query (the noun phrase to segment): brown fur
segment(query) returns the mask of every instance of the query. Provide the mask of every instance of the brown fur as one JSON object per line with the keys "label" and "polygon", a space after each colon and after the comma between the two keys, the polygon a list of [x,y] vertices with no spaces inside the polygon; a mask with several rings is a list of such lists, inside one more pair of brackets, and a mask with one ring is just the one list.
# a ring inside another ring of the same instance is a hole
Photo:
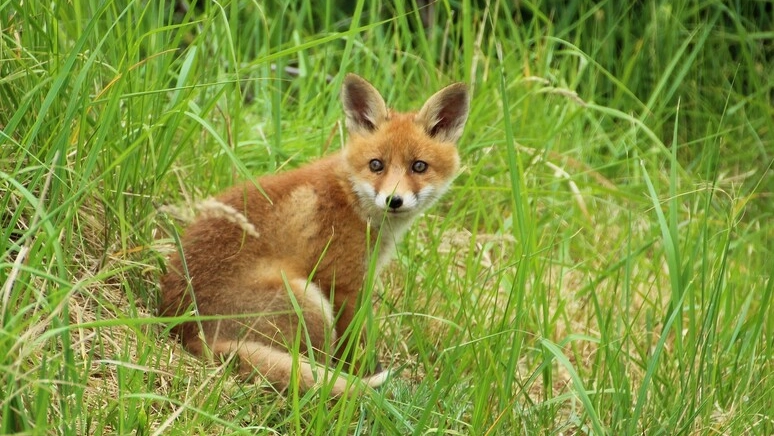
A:
{"label": "brown fur", "polygon": [[[185,261],[175,254],[170,258],[168,272],[161,279],[162,296],[161,313],[172,317],[196,309],[201,316],[222,315],[248,315],[237,318],[185,322],[173,328],[191,352],[202,355],[207,347],[217,355],[238,354],[245,372],[255,370],[281,390],[288,386],[293,368],[293,356],[288,352],[302,327],[309,336],[301,335],[300,351],[309,356],[311,345],[317,360],[332,350],[345,348],[336,344],[355,316],[357,299],[367,273],[370,253],[380,233],[382,242],[376,260],[380,266],[390,258],[395,245],[415,217],[443,193],[458,171],[459,160],[455,144],[463,129],[469,104],[466,86],[454,84],[433,95],[418,114],[390,112],[378,92],[362,78],[348,74],[341,93],[351,139],[343,151],[292,171],[257,179],[263,193],[251,182],[243,183],[208,201],[198,219],[188,228],[182,242]],[[326,370],[303,359],[296,364],[300,385],[305,390],[326,379]],[[406,198],[405,207],[386,210],[383,200],[398,195]],[[347,392],[348,380],[342,376],[333,381],[332,392],[339,395]],[[365,384],[375,387],[386,381],[386,372],[362,379]],[[428,170],[420,173],[410,170],[416,159],[428,163]],[[375,172],[368,165],[376,157],[386,164],[383,171]],[[338,357],[348,360],[339,350]]]}

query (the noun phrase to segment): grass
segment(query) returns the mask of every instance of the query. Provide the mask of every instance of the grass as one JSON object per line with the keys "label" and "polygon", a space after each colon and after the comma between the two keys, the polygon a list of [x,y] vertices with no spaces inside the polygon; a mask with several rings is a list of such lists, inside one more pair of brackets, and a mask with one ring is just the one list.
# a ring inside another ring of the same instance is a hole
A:
{"label": "grass", "polygon": [[[174,9],[172,2],[73,1],[69,4],[7,1],[0,4],[0,291],[2,330],[0,337],[0,432],[30,434],[687,434],[769,435],[774,433],[774,323],[772,301],[774,114],[774,39],[771,3],[684,0],[636,2],[546,1],[524,2],[438,2],[430,26],[412,2],[204,2]],[[353,71],[369,79],[397,109],[416,107],[434,90],[456,79],[470,83],[474,92],[470,119],[460,146],[464,168],[449,194],[412,228],[393,263],[367,289],[380,303],[375,314],[363,312],[361,321],[372,326],[372,352],[398,372],[386,387],[357,401],[330,401],[324,391],[278,395],[264,386],[238,382],[228,365],[203,363],[186,354],[167,331],[175,320],[154,318],[158,276],[196,202],[249,175],[295,167],[341,147],[343,141],[338,92],[344,73]]]}

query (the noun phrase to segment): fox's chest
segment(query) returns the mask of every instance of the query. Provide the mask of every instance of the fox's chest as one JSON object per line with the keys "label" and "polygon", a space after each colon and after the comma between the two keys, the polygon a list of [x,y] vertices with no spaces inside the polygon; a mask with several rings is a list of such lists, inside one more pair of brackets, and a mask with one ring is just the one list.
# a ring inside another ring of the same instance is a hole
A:
{"label": "fox's chest", "polygon": [[[317,183],[267,185],[268,197],[256,195],[262,205],[250,211],[249,221],[254,224],[261,236],[253,240],[258,256],[287,259],[300,266],[309,277],[313,277],[324,288],[333,287],[360,288],[372,264],[378,271],[391,260],[397,245],[411,222],[381,217],[377,219],[364,217],[355,200],[341,185],[331,180]],[[241,199],[235,196],[235,203]]]}
{"label": "fox's chest", "polygon": [[384,223],[378,227],[356,215],[329,221],[322,220],[316,224],[319,235],[326,235],[318,240],[312,255],[308,260],[310,271],[318,280],[324,288],[346,288],[351,292],[359,292],[364,280],[372,269],[377,274],[394,256],[396,247],[405,232],[407,226],[395,226]]}

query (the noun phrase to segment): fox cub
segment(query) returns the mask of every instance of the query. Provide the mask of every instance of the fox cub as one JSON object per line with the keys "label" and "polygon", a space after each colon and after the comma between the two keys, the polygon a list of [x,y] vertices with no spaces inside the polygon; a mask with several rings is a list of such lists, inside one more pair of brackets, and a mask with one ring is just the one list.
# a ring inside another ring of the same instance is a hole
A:
{"label": "fox cub", "polygon": [[[199,216],[188,228],[182,240],[182,255],[170,257],[168,271],[161,279],[161,314],[174,317],[194,309],[203,318],[222,314],[222,319],[184,322],[173,329],[193,354],[237,355],[242,373],[256,372],[279,389],[286,389],[293,378],[306,391],[332,374],[305,358],[295,359],[289,351],[300,337],[300,352],[308,356],[314,352],[314,361],[330,363],[330,358],[348,360],[341,338],[356,314],[356,304],[373,255],[377,266],[385,264],[413,220],[447,190],[460,167],[456,143],[463,131],[469,111],[469,95],[466,84],[455,83],[432,95],[418,112],[402,113],[389,110],[379,92],[361,77],[349,73],[344,80],[341,95],[349,139],[342,151],[300,168],[237,185],[203,204]],[[351,385],[377,387],[387,379],[387,370],[351,383],[342,375],[330,380],[333,395],[345,395]]]}

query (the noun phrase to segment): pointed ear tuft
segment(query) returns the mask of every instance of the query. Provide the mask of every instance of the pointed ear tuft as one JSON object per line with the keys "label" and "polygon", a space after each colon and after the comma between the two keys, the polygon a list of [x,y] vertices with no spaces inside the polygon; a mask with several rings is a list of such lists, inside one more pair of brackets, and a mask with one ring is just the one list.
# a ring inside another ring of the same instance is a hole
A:
{"label": "pointed ear tuft", "polygon": [[456,142],[462,134],[468,116],[470,100],[467,84],[462,83],[455,83],[442,89],[428,99],[417,116],[417,120],[424,128],[428,135],[440,141],[449,142]]}
{"label": "pointed ear tuft", "polygon": [[388,117],[388,112],[384,100],[379,93],[370,83],[358,76],[350,73],[345,76],[341,92],[341,98],[346,118],[347,127],[350,133],[362,135],[374,132]]}

